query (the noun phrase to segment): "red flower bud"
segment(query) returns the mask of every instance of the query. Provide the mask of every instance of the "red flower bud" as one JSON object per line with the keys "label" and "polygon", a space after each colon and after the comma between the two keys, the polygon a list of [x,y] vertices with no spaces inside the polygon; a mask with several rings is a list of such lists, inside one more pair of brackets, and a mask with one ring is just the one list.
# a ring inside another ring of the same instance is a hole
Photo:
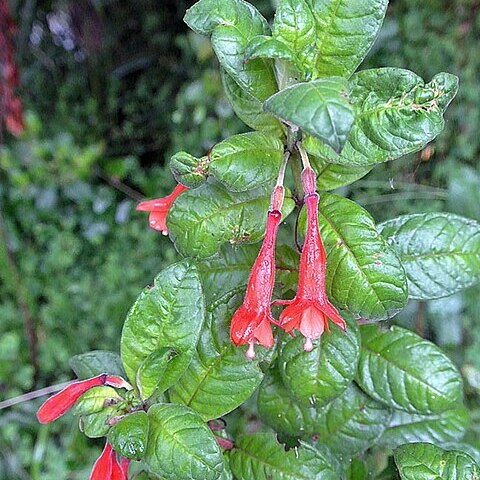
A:
{"label": "red flower bud", "polygon": [[62,390],[45,401],[39,409],[37,413],[37,417],[40,423],[49,423],[55,420],[64,414],[67,410],[73,406],[80,396],[91,388],[96,386],[107,385],[117,388],[124,388],[129,389],[133,388],[123,378],[116,376],[112,376],[105,374],[104,374],[85,380],[74,382],[70,384]]}
{"label": "red flower bud", "polygon": [[309,167],[303,171],[302,177],[306,194],[305,201],[307,209],[308,221],[307,232],[300,262],[298,288],[295,298],[289,301],[278,301],[274,303],[288,305],[281,314],[279,323],[288,333],[297,328],[307,338],[304,345],[305,351],[311,351],[313,347],[312,340],[320,337],[325,329],[329,330],[327,317],[345,331],[346,325],[336,309],[329,301],[326,294],[326,254],[319,230],[318,221],[318,206],[319,198],[315,190],[314,174]]}
{"label": "red flower bud", "polygon": [[112,477],[113,467],[114,462],[118,464],[116,460],[114,452],[110,444],[107,442],[103,451],[101,455],[95,463],[90,476],[90,480],[111,480],[116,477]]}
{"label": "red flower bud", "polygon": [[[121,464],[118,461],[116,455],[114,451],[112,451],[112,469],[111,480],[128,480],[128,469],[129,461],[122,457]],[[126,465],[126,468],[123,466]],[[124,462],[127,461],[128,463]]]}
{"label": "red flower bud", "polygon": [[168,229],[166,223],[167,214],[171,206],[177,197],[188,188],[179,183],[172,192],[172,193],[165,197],[141,202],[136,209],[140,211],[150,211],[149,222],[150,227],[156,230],[161,231],[164,235],[168,235]]}
{"label": "red flower bud", "polygon": [[255,356],[254,341],[268,348],[272,347],[274,342],[270,322],[275,322],[271,312],[271,299],[274,286],[275,272],[275,243],[278,227],[282,217],[278,210],[272,210],[268,212],[266,232],[262,247],[252,268],[243,304],[235,313],[232,319],[230,332],[232,341],[237,345],[249,343],[247,357],[251,359]]}

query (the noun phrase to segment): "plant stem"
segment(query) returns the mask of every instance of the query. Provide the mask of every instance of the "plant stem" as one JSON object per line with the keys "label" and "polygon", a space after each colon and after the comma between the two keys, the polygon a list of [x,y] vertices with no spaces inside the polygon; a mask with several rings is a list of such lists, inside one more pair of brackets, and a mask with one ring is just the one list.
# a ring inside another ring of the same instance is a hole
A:
{"label": "plant stem", "polygon": [[37,398],[55,393],[61,390],[73,382],[71,381],[63,383],[43,388],[35,391],[29,392],[19,396],[5,400],[0,403],[0,410],[6,409],[21,403],[27,402]]}

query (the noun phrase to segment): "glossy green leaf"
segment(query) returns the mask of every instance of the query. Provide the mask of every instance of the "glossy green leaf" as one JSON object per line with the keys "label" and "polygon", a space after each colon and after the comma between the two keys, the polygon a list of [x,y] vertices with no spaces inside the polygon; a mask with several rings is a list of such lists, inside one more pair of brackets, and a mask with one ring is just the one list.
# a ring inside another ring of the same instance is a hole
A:
{"label": "glossy green leaf", "polygon": [[127,373],[132,383],[136,385],[137,379],[137,373],[146,359],[156,352],[166,348],[173,350],[176,354],[168,363],[158,388],[166,389],[176,381],[188,366],[196,346],[204,319],[204,301],[200,282],[195,264],[189,260],[184,260],[166,268],[156,277],[153,287],[145,289],[135,302],[127,316],[122,333],[121,346],[122,359]]}
{"label": "glossy green leaf", "polygon": [[379,442],[382,445],[388,448],[395,448],[403,444],[418,442],[428,442],[443,445],[449,442],[456,442],[462,439],[469,423],[469,419],[468,410],[463,406],[438,414],[426,415],[412,414],[396,410],[393,415],[389,425]]}
{"label": "glossy green leaf", "polygon": [[111,428],[110,419],[116,417],[120,413],[115,405],[113,405],[105,408],[100,411],[87,415],[81,416],[79,422],[81,431],[89,438],[100,438],[106,436]]}
{"label": "glossy green leaf", "polygon": [[480,223],[449,213],[423,213],[403,216],[390,220],[379,226],[383,237],[389,240],[398,253],[406,271],[409,284],[409,294],[411,298],[420,299],[433,299],[450,295],[468,287],[480,281]]}
{"label": "glossy green leaf", "polygon": [[362,61],[373,44],[384,19],[389,0],[306,0],[312,11],[316,21],[316,48],[318,57],[317,64],[317,75],[324,77],[335,75],[349,77],[357,68]]}
{"label": "glossy green leaf", "polygon": [[102,411],[107,406],[122,400],[120,396],[114,388],[107,386],[97,386],[90,389],[82,395],[80,397],[73,408],[73,413],[76,415],[86,415]]}
{"label": "glossy green leaf", "polygon": [[339,151],[345,142],[354,120],[353,109],[348,99],[349,84],[339,76],[310,82],[301,83],[288,87],[269,98],[264,105],[264,109],[289,124],[298,126],[302,130],[319,138],[328,144],[335,150]]}
{"label": "glossy green leaf", "polygon": [[248,62],[244,61],[246,47],[253,37],[269,33],[268,24],[255,7],[242,0],[201,0],[187,10],[184,20],[195,32],[205,35],[211,35],[212,45],[222,67],[243,89],[262,102],[277,90],[277,86],[271,61],[262,59],[258,59]]}
{"label": "glossy green leaf", "polygon": [[100,350],[96,350],[74,356],[70,358],[69,362],[70,366],[79,379],[86,379],[105,373],[124,377],[126,376],[120,355],[114,352]]}
{"label": "glossy green leaf", "polygon": [[265,58],[289,61],[298,68],[300,68],[299,60],[295,52],[282,42],[270,36],[262,35],[258,35],[252,39],[249,43],[245,53],[245,58],[248,62],[252,59]]}
{"label": "glossy green leaf", "polygon": [[149,426],[149,420],[146,412],[142,411],[138,411],[130,414],[123,418],[111,428],[108,434],[108,441],[116,452],[122,456],[134,460],[140,460],[142,459],[146,449]]}
{"label": "glossy green leaf", "polygon": [[391,417],[391,410],[364,394],[353,382],[344,393],[322,409],[318,409],[318,416],[315,423],[316,434],[318,443],[327,445],[331,451],[345,459],[356,455],[374,444],[385,430]]}
{"label": "glossy green leaf", "polygon": [[239,192],[250,190],[259,187],[273,187],[277,178],[283,156],[283,142],[271,135],[259,132],[251,132],[233,136],[215,145],[209,155],[209,173],[212,175],[230,191]]}
{"label": "glossy green leaf", "polygon": [[263,103],[240,87],[222,68],[221,73],[222,83],[227,97],[235,113],[245,124],[254,129],[261,131],[268,132],[278,137],[284,135],[284,128],[280,121],[271,114],[263,111]]}
{"label": "glossy green leaf", "polygon": [[[349,312],[357,318],[366,318],[370,320],[383,320],[393,316],[403,308],[407,300],[407,282],[404,270],[396,253],[378,233],[372,218],[365,210],[354,202],[330,193],[323,193],[320,198],[319,213],[319,224],[327,255],[327,294],[337,307]],[[300,220],[300,228],[305,232],[306,214],[303,210]]]}
{"label": "glossy green leaf", "polygon": [[305,0],[282,0],[279,5],[276,11],[273,27],[273,37],[281,41],[297,54],[299,58],[305,66],[310,68],[314,66],[315,60],[315,35],[316,31],[315,20],[313,14]]}
{"label": "glossy green leaf", "polygon": [[361,460],[355,457],[350,463],[347,470],[346,480],[368,480],[368,469],[366,464]]}
{"label": "glossy green leaf", "polygon": [[[201,258],[209,257],[216,253],[224,243],[238,244],[243,243],[255,243],[264,237],[267,214],[270,203],[270,193],[259,189],[247,192],[231,193],[217,183],[210,181],[196,189],[184,192],[175,202],[171,208],[167,219],[170,235],[177,249],[181,254]],[[294,208],[294,201],[287,197],[284,202],[283,213],[286,217]]]}
{"label": "glossy green leaf", "polygon": [[206,156],[199,159],[186,152],[181,151],[172,156],[169,166],[176,181],[190,188],[196,188],[205,182],[208,171],[208,160]]}
{"label": "glossy green leaf", "polygon": [[360,351],[360,341],[358,328],[355,321],[348,321],[347,331],[343,332],[337,325],[330,323],[330,333],[325,332],[319,340],[314,341],[315,348],[310,352],[304,351],[303,344],[304,338],[300,335],[286,340],[281,345],[278,357],[279,368],[285,387],[303,404],[318,407],[323,406],[338,396],[346,389],[353,379],[357,368]]}
{"label": "glossy green leaf", "polygon": [[427,443],[417,443],[401,446],[395,452],[395,460],[402,480],[478,480],[480,473],[479,467],[469,455],[460,451],[454,450],[447,451],[437,446]]}
{"label": "glossy green leaf", "polygon": [[274,433],[257,433],[239,436],[235,443],[235,447],[231,452],[230,456],[232,472],[237,479],[272,480],[313,480],[338,480],[339,476],[336,467],[332,463],[331,457],[309,445],[301,443],[295,450],[285,451],[284,446],[277,442]]}
{"label": "glossy green leaf", "polygon": [[362,166],[342,165],[328,162],[328,156],[332,150],[325,144],[316,138],[311,136],[307,136],[302,143],[309,155],[312,167],[317,175],[317,188],[319,191],[324,190],[331,190],[348,185],[358,180],[366,175],[372,170],[373,166]]}
{"label": "glossy green leaf", "polygon": [[332,163],[354,166],[370,166],[395,159],[410,153],[421,150],[427,143],[435,139],[444,127],[443,114],[458,90],[458,79],[453,75],[443,73],[437,74],[430,83],[425,83],[419,76],[407,70],[392,68],[382,68],[362,71],[353,76],[350,82],[350,96],[355,113],[355,121],[344,147],[340,155],[329,149],[325,149],[325,159]]}
{"label": "glossy green leaf", "polygon": [[363,390],[378,401],[397,409],[413,413],[438,413],[453,408],[461,399],[463,392],[461,375],[453,363],[437,346],[408,330],[395,326],[386,329],[373,325],[361,326],[362,344],[357,380]]}
{"label": "glossy green leaf", "polygon": [[231,316],[242,303],[251,268],[258,252],[258,246],[249,246],[235,249],[223,248],[219,256],[198,264],[206,300],[206,321],[194,356],[187,370],[179,382],[172,387],[169,394],[172,401],[185,404],[193,408],[206,420],[217,418],[233,410],[250,397],[264,377],[258,363],[264,359],[261,347],[257,348],[257,356],[253,362],[245,357],[245,347],[237,347],[231,342],[229,333]]}
{"label": "glossy green leaf", "polygon": [[148,441],[144,461],[150,470],[167,480],[217,480],[221,478],[224,468],[224,464],[220,448],[211,431],[198,414],[186,406],[170,404],[158,404],[151,407],[148,412],[149,424]]}
{"label": "glossy green leaf", "polygon": [[286,388],[282,381],[281,375],[277,368],[271,368],[266,375],[259,389],[257,400],[258,409],[261,419],[276,431],[294,437],[304,437],[315,434],[315,423],[317,416],[317,409],[311,405],[304,405],[294,398],[291,390]]}
{"label": "glossy green leaf", "polygon": [[136,377],[136,382],[140,395],[144,399],[149,398],[156,390],[158,386],[163,380],[164,375],[170,362],[177,356],[177,352],[173,349],[168,347],[163,347],[155,350],[144,359],[138,369]]}

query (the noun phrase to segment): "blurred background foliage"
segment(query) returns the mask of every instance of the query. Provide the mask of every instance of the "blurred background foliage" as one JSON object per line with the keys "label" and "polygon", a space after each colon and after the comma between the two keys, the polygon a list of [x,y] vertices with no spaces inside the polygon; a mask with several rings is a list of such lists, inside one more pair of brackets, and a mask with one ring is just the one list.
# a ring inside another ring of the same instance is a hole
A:
{"label": "blurred background foliage", "polygon": [[[139,198],[165,195],[174,183],[165,165],[172,153],[181,149],[200,156],[222,138],[248,129],[237,119],[223,94],[217,66],[207,40],[188,32],[181,18],[192,1],[116,0],[13,0],[9,3],[19,27],[16,47],[21,76],[20,94],[26,109],[26,131],[20,139],[6,136],[0,152],[0,401],[22,393],[71,378],[68,360],[72,355],[94,349],[118,350],[119,334],[127,310],[139,292],[175,254],[169,241],[148,227],[145,215],[134,211]],[[423,210],[449,210],[480,221],[480,175],[477,158],[480,153],[478,79],[480,68],[480,0],[392,0],[380,38],[362,68],[377,66],[397,66],[411,69],[428,80],[439,71],[453,72],[462,79],[459,94],[448,110],[446,131],[422,152],[376,168],[370,175],[340,192],[364,205],[378,221],[404,213]],[[34,414],[39,402],[29,402],[0,411],[0,479],[84,479],[100,447],[84,438],[68,418],[51,426],[38,427]],[[412,303],[398,321],[440,344],[456,361],[465,376],[468,401],[473,409],[472,426],[466,440],[480,449],[480,324],[479,287],[465,293],[426,304]],[[271,20],[275,2],[261,0],[252,2]]]}

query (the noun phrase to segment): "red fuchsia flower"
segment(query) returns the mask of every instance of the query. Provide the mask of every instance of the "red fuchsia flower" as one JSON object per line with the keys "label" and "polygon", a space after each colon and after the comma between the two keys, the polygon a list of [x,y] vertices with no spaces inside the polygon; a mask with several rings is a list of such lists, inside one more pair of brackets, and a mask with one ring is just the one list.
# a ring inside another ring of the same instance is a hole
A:
{"label": "red fuchsia flower", "polygon": [[281,217],[280,209],[283,201],[283,187],[277,186],[272,196],[272,205],[267,217],[266,234],[260,251],[250,273],[246,294],[243,303],[232,317],[230,333],[232,341],[237,345],[249,343],[249,347],[246,354],[247,358],[253,359],[255,355],[254,344],[256,342],[268,348],[272,347],[274,343],[270,322],[276,322],[271,313],[271,299],[274,287],[275,273],[275,241]]}
{"label": "red fuchsia flower", "polygon": [[107,442],[101,455],[95,463],[90,476],[90,480],[128,480],[128,470],[129,460],[122,457],[121,465],[118,462],[117,456],[111,445]]}
{"label": "red fuchsia flower", "polygon": [[306,339],[304,345],[305,351],[311,351],[313,347],[312,340],[320,337],[325,329],[329,332],[328,317],[344,331],[347,326],[336,309],[329,301],[326,294],[326,254],[319,230],[318,219],[318,208],[319,198],[316,192],[316,181],[315,174],[311,168],[306,167],[301,175],[304,188],[308,220],[306,237],[301,256],[299,271],[298,290],[294,299],[287,301],[281,300],[274,303],[288,305],[281,314],[279,321],[279,325],[291,334],[293,329],[298,329]]}
{"label": "red fuchsia flower", "polygon": [[117,388],[125,388],[129,390],[133,387],[121,377],[104,374],[101,375],[85,380],[74,382],[70,384],[61,391],[51,397],[42,404],[37,413],[37,417],[40,423],[50,423],[66,413],[68,409],[72,407],[81,395],[90,389],[96,386],[108,385]]}
{"label": "red fuchsia flower", "polygon": [[149,222],[150,227],[156,230],[161,231],[164,235],[168,235],[168,229],[166,223],[167,214],[172,204],[179,195],[187,189],[183,184],[178,183],[172,193],[165,197],[141,202],[136,209],[140,211],[150,211]]}

